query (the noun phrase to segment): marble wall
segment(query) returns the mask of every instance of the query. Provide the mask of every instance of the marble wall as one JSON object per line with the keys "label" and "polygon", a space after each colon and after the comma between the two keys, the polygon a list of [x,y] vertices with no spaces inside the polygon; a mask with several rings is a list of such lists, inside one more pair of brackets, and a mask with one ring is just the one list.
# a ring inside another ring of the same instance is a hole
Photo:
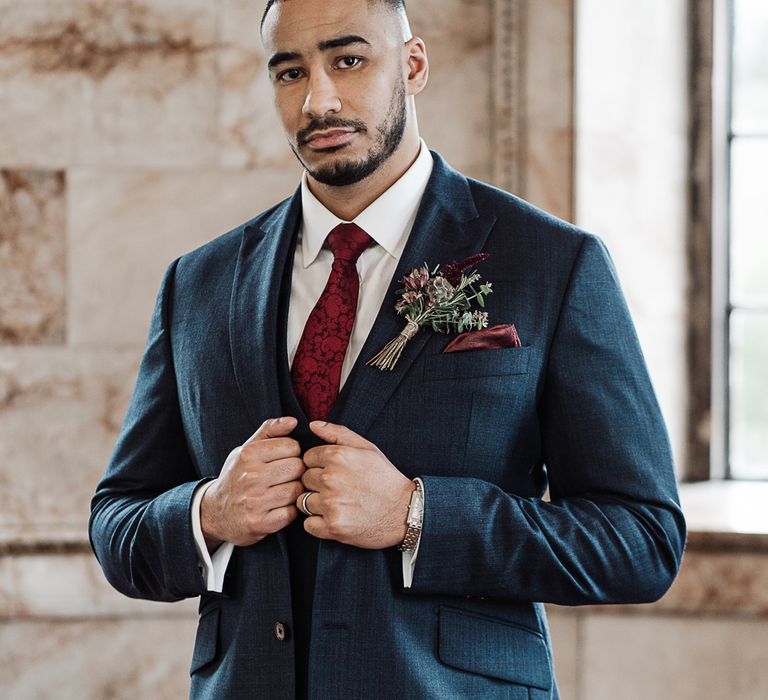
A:
{"label": "marble wall", "polygon": [[[185,696],[196,620],[194,601],[171,605],[127,600],[108,587],[88,547],[86,527],[90,497],[104,469],[131,392],[157,287],[167,263],[293,192],[300,174],[273,111],[258,34],[261,0],[0,0],[0,685],[2,697],[177,698]],[[555,0],[410,0],[412,28],[426,40],[431,64],[430,83],[417,102],[422,135],[459,170],[509,189],[602,235],[613,252],[679,454],[683,398],[683,218],[678,199],[683,178],[684,2],[602,4],[587,0]],[[682,648],[707,658],[741,637],[765,645],[765,628],[737,606],[692,619],[696,612],[665,608],[646,618],[630,612],[596,613],[550,610],[563,698],[582,700],[606,697],[688,698],[680,677],[687,667],[668,660]],[[703,674],[710,687],[747,687],[735,676],[752,660],[743,654],[723,680]],[[664,668],[650,686],[642,682],[653,662]],[[655,59],[630,70],[631,58],[646,52]],[[648,269],[663,270],[662,284],[648,285]],[[693,578],[713,569],[694,561]],[[747,691],[710,697],[757,698]],[[616,690],[634,682],[636,696]],[[635,108],[639,92],[649,97]]]}

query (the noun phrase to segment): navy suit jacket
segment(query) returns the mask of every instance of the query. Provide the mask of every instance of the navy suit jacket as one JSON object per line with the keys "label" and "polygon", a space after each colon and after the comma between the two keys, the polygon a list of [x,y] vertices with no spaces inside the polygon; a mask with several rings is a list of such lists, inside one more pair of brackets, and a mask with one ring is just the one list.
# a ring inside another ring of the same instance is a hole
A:
{"label": "navy suit jacket", "polygon": [[[434,152],[434,167],[411,234],[370,335],[329,416],[375,443],[401,472],[424,480],[426,499],[423,533],[412,588],[404,589],[397,550],[367,551],[327,540],[318,544],[307,660],[312,698],[554,698],[557,693],[543,602],[567,605],[650,602],[662,596],[677,574],[685,539],[668,437],[637,338],[611,259],[600,239],[484,183],[463,177]],[[301,206],[299,193],[171,264],[161,285],[133,397],[110,463],[92,501],[89,529],[92,546],[110,584],[128,596],[163,601],[200,596],[200,619],[191,668],[193,698],[293,698],[295,652],[290,630],[298,623],[290,591],[289,538],[281,531],[250,547],[235,547],[222,594],[207,592],[198,564],[189,515],[193,489],[218,475],[227,455],[264,421],[295,405],[280,387],[289,370],[285,353],[285,309]],[[408,344],[394,371],[383,372],[364,363],[404,327],[394,310],[398,280],[413,267],[448,263],[482,251],[491,255],[478,269],[494,286],[486,306],[492,324],[515,323],[523,347],[441,353],[452,337],[423,330]],[[303,447],[308,444],[305,416],[299,416]],[[289,631],[281,640],[274,630],[278,621]]]}

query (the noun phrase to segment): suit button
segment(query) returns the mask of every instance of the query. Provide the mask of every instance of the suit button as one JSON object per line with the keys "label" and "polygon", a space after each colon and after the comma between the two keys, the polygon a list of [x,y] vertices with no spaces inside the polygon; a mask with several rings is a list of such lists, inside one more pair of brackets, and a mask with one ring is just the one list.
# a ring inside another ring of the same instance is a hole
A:
{"label": "suit button", "polygon": [[286,626],[280,622],[276,622],[274,626],[274,630],[276,638],[280,641],[284,641],[287,635]]}

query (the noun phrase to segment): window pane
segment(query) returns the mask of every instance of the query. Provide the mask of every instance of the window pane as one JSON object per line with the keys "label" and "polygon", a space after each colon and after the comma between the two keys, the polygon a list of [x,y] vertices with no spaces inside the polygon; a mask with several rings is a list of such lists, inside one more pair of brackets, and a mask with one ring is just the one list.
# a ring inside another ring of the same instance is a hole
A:
{"label": "window pane", "polygon": [[730,430],[730,454],[731,474],[732,478],[768,478],[768,314],[739,310],[735,310],[731,315]]}
{"label": "window pane", "polygon": [[733,129],[735,133],[753,132],[764,133],[768,132],[768,40],[768,2],[764,0],[735,0],[734,5],[733,95]]}
{"label": "window pane", "polygon": [[733,140],[731,167],[731,289],[732,303],[737,306],[762,304],[768,307],[768,138],[738,138]]}

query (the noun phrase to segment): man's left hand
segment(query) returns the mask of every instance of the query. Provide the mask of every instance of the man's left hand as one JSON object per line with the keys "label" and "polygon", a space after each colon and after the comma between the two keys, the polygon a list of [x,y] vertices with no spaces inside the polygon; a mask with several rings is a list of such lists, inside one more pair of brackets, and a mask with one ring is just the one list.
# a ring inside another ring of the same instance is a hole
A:
{"label": "man's left hand", "polygon": [[[306,518],[304,528],[310,534],[321,539],[330,539],[366,549],[383,549],[401,544],[406,534],[406,521],[411,494],[415,487],[415,483],[399,471],[374,444],[344,426],[322,421],[310,422],[311,430],[328,444],[315,447],[305,452],[303,458],[306,468],[301,480],[307,490],[314,492],[307,499],[306,506],[313,515]],[[303,495],[295,502],[300,508]]]}

